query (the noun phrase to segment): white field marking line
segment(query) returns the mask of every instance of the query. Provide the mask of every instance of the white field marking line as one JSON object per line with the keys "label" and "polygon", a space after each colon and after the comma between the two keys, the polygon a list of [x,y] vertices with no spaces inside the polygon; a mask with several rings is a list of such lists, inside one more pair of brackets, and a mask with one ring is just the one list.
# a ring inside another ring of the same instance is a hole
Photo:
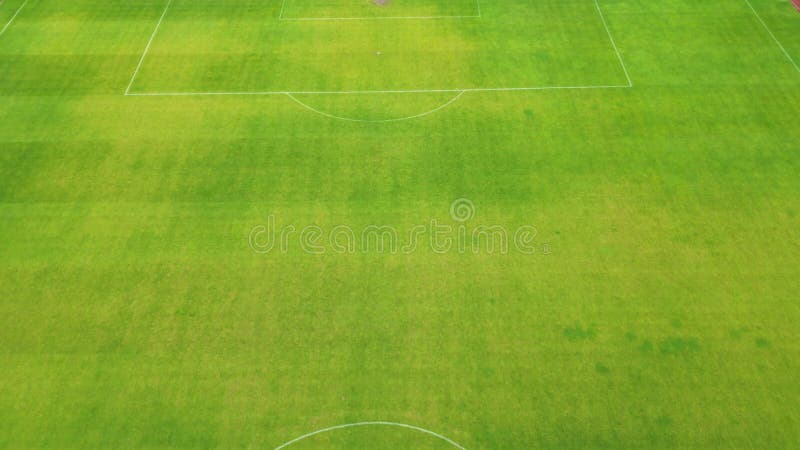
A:
{"label": "white field marking line", "polygon": [[[27,4],[29,0],[25,0],[22,5],[18,8],[14,15],[11,18],[0,31],[0,36],[4,34],[5,32]],[[0,4],[2,4],[2,1],[0,1]]]}
{"label": "white field marking line", "polygon": [[465,448],[448,438],[435,432],[419,427],[401,423],[381,421],[374,421],[370,422],[361,422],[346,424],[320,429],[304,435],[287,442],[274,449],[275,450],[280,450],[286,447],[309,437],[331,431],[348,428],[364,426],[391,426],[409,429],[434,436],[435,437],[446,442],[456,448],[462,450],[466,450]]}
{"label": "white field marking line", "polygon": [[421,20],[444,19],[457,19],[482,18],[480,0],[476,0],[477,11],[477,15],[450,15],[428,16],[386,16],[370,17],[366,16],[362,17],[315,17],[285,18],[283,17],[287,0],[282,1],[278,21],[346,21],[369,20]]}
{"label": "white field marking line", "polygon": [[791,63],[798,72],[800,72],[800,67],[773,33],[762,18],[758,13],[749,0],[744,0],[755,16],[778,46],[786,57]]}
{"label": "white field marking line", "polygon": [[475,88],[453,89],[391,90],[340,91],[250,91],[228,92],[172,92],[126,93],[125,96],[157,97],[164,96],[256,96],[279,95],[345,95],[356,94],[360,95],[375,94],[431,93],[492,92],[541,91],[546,90],[580,90],[603,89],[622,89],[631,88],[631,85],[588,85],[586,86],[553,86],[506,88]]}
{"label": "white field marking line", "polygon": [[633,87],[633,83],[620,52],[607,24],[605,17],[599,4],[599,0],[594,0],[598,12],[605,29],[619,61],[621,65],[625,75],[628,82],[628,87]]}
{"label": "white field marking line", "polygon": [[283,20],[283,15],[286,2],[286,0],[283,0],[281,4],[278,20]]}
{"label": "white field marking line", "polygon": [[447,102],[429,111],[411,116],[399,118],[387,119],[379,119],[375,120],[367,119],[358,119],[338,116],[324,112],[314,108],[299,100],[291,94],[287,93],[286,95],[298,104],[313,112],[329,118],[352,122],[365,123],[389,123],[415,119],[430,115],[439,111],[449,106],[461,98],[461,97],[466,92],[462,91]]}
{"label": "white field marking line", "polygon": [[[609,30],[602,12],[596,0],[595,1],[596,7],[628,81],[628,85],[594,85],[560,86],[511,87],[491,88],[470,88],[436,89],[384,90],[317,91],[243,91],[221,92],[157,92],[131,93],[130,88],[141,64],[172,0],[170,0],[156,27],[134,75],[124,95],[142,97],[173,97],[206,96],[257,96],[280,95],[314,95],[385,94],[418,93],[456,93],[461,94],[469,92],[519,92],[528,91],[614,89],[632,88],[633,84],[614,40]],[[287,0],[283,0],[279,19],[283,12],[283,7]],[[480,9],[480,0],[476,0],[477,4]],[[301,103],[297,99],[293,98],[296,102]],[[296,19],[282,19],[286,20],[298,20]]]}
{"label": "white field marking line", "polygon": [[282,18],[281,21],[358,21],[381,20],[421,20],[444,19],[456,19],[479,18],[482,16],[474,15],[460,15],[458,16],[389,16],[367,17],[342,17],[320,18]]}
{"label": "white field marking line", "polygon": [[131,87],[132,87],[136,77],[142,66],[146,56],[157,33],[169,8],[173,0],[168,0],[168,1],[159,19],[141,56],[137,66],[130,80],[125,92],[125,95],[129,95]]}

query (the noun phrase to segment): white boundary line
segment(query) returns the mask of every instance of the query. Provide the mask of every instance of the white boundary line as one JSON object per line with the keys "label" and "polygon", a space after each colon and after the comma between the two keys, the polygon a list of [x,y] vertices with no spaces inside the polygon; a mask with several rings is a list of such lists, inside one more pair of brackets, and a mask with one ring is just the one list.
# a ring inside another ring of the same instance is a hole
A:
{"label": "white boundary line", "polygon": [[628,83],[628,87],[633,87],[633,83],[620,52],[612,35],[609,28],[604,15],[601,8],[599,4],[599,0],[594,0],[598,13],[612,45],[618,59],[623,70]]}
{"label": "white boundary line", "polygon": [[173,0],[168,0],[168,1],[153,31],[142,55],[125,91],[125,95],[130,95],[130,90],[134,82],[136,77],[142,66],[146,56],[157,33],[171,4]]}
{"label": "white boundary line", "polygon": [[[25,0],[22,5],[18,8],[14,15],[11,18],[0,31],[0,36],[2,36],[12,23],[17,17],[30,0]],[[4,2],[0,1],[0,5]]]}
{"label": "white boundary line", "polygon": [[402,423],[382,421],[373,421],[371,422],[361,422],[346,424],[325,428],[311,432],[289,441],[275,448],[274,450],[280,450],[306,438],[316,435],[336,430],[355,427],[368,426],[390,426],[409,429],[433,436],[461,450],[466,450],[465,448],[448,438],[435,432],[419,427]]}
{"label": "white boundary line", "polygon": [[758,13],[749,0],[744,0],[755,16],[777,45],[786,57],[791,63],[798,72],[800,72],[800,67],[777,38]]}
{"label": "white boundary line", "polygon": [[429,16],[383,16],[371,17],[367,16],[359,17],[310,17],[288,18],[284,18],[285,7],[287,0],[282,1],[278,21],[344,21],[367,20],[414,20],[449,19],[457,19],[482,18],[480,0],[475,0],[477,11],[477,15],[451,15]]}

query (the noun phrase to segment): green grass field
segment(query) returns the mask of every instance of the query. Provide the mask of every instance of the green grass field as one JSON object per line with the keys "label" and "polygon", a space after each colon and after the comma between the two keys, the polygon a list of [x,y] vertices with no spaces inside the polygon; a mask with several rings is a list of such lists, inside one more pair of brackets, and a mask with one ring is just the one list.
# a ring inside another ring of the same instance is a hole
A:
{"label": "green grass field", "polygon": [[[381,7],[367,0],[0,0],[0,448],[532,449],[797,448],[800,437],[800,44],[800,15],[788,0],[395,0]],[[501,237],[475,234],[489,228],[506,230],[508,252]],[[515,230],[529,230],[523,250]]]}

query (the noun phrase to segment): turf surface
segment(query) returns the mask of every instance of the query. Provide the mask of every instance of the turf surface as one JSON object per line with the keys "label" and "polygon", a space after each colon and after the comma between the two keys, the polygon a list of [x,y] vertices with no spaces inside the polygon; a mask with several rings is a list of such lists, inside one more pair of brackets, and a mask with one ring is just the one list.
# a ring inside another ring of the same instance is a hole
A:
{"label": "turf surface", "polygon": [[[171,0],[117,0],[5,0],[0,7],[0,164],[0,448],[272,448],[324,427],[368,421],[389,421],[429,429],[466,448],[794,448],[800,439],[800,326],[800,235],[800,16],[788,0],[539,1],[481,0],[480,17],[405,19],[401,16],[475,16],[471,1],[392,1],[386,6],[339,0]],[[469,225],[536,226],[539,253],[435,252],[426,242],[410,253],[307,254],[294,239],[285,252],[256,253],[249,245],[252,230],[273,215],[278,226],[390,226],[406,231],[435,219],[455,227],[448,209],[455,198],[470,198],[477,210]],[[330,431],[295,443],[288,448],[453,448],[446,441],[414,429],[376,425]],[[391,93],[313,94],[356,90],[416,91]],[[419,118],[387,123],[373,122],[423,114]],[[543,90],[474,91],[523,87]],[[291,20],[311,17],[355,20]]]}

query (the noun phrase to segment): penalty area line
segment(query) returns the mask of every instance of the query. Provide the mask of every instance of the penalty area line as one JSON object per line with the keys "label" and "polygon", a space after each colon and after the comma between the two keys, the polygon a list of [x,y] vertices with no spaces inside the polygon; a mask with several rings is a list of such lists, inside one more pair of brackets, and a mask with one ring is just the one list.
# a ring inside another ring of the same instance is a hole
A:
{"label": "penalty area line", "polygon": [[283,16],[286,2],[286,0],[283,0],[281,4],[278,20],[283,20]]}
{"label": "penalty area line", "polygon": [[[125,96],[136,97],[203,97],[226,96],[286,96],[297,104],[310,111],[326,117],[350,122],[369,123],[390,123],[415,119],[427,116],[446,108],[456,102],[465,94],[469,92],[509,92],[532,91],[559,90],[628,89],[633,87],[628,85],[609,85],[607,86],[555,86],[545,87],[511,88],[451,89],[430,90],[362,91],[335,91],[325,92],[321,91],[301,92],[270,91],[260,92],[185,92],[163,93],[126,93]],[[359,119],[334,115],[317,109],[305,103],[295,96],[300,95],[340,95],[355,94],[359,95],[370,94],[413,94],[416,93],[455,93],[454,97],[445,103],[431,110],[418,114],[406,117],[383,119]]]}
{"label": "penalty area line", "polygon": [[749,0],[744,0],[757,19],[761,24],[786,57],[798,72],[800,72],[800,67],[796,61],[792,57],[782,44],[777,38],[757,11],[753,6]]}
{"label": "penalty area line", "polygon": [[598,0],[595,0],[595,5],[601,20],[606,31],[611,44],[614,50],[625,75],[626,79],[628,83],[628,87],[633,87],[633,83],[618,47],[611,33],[604,15],[601,8]]}
{"label": "penalty area line", "polygon": [[[0,36],[2,36],[14,21],[29,1],[30,0],[25,0],[8,22],[4,25],[2,29],[0,29]],[[0,1],[0,5],[4,2]]]}
{"label": "penalty area line", "polygon": [[257,96],[280,95],[346,95],[395,94],[439,93],[484,92],[514,92],[556,90],[581,90],[604,89],[626,89],[634,87],[630,85],[588,85],[586,86],[552,86],[497,88],[474,88],[440,89],[400,90],[372,90],[350,91],[249,91],[227,92],[127,92],[124,96],[143,97],[176,96]]}
{"label": "penalty area line", "polygon": [[131,78],[125,92],[125,95],[130,95],[130,91],[137,76],[149,51],[153,41],[160,27],[173,0],[168,0],[168,1],[158,21],[142,54]]}

